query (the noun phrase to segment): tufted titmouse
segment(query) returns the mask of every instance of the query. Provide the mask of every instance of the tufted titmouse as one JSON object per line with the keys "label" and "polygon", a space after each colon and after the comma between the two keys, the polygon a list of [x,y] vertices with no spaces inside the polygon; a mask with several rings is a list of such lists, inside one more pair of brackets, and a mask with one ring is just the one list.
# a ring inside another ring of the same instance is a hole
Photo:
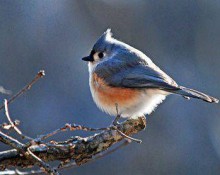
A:
{"label": "tufted titmouse", "polygon": [[[145,114],[149,114],[165,99],[167,95],[173,94],[177,94],[189,99],[190,97],[200,99],[210,103],[218,103],[219,100],[215,98],[198,91],[181,86],[180,86],[170,77],[158,67],[142,52],[124,43],[113,38],[109,28],[98,40],[95,44],[89,56],[82,58],[82,60],[90,62],[88,64],[90,79],[90,88],[94,101],[100,109],[111,115],[115,116],[119,114],[122,117],[137,117]],[[116,105],[117,104],[118,108],[116,111]]]}

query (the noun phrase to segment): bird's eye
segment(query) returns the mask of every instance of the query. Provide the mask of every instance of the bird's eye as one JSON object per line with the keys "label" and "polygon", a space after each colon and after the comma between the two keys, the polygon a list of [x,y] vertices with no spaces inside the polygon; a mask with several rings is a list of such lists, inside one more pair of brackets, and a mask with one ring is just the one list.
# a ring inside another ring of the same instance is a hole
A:
{"label": "bird's eye", "polygon": [[104,56],[104,54],[105,53],[102,52],[98,53],[98,57],[101,58],[105,57]]}
{"label": "bird's eye", "polygon": [[105,57],[105,52],[96,52],[93,56],[93,57],[95,61],[99,61]]}

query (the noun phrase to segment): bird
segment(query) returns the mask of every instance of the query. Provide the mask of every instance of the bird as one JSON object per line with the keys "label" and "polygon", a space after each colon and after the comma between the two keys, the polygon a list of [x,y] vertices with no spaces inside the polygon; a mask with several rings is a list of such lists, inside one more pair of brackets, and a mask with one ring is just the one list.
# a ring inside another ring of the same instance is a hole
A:
{"label": "bird", "polygon": [[[187,99],[193,98],[200,99],[206,102],[213,103],[219,103],[218,99],[193,89],[178,85],[172,78],[163,71],[147,56],[139,50],[125,43],[114,38],[111,29],[107,29],[98,39],[93,46],[89,56],[84,57],[81,59],[88,62],[90,90],[94,101],[99,108],[110,115],[125,118],[136,118],[140,116],[151,114],[159,104],[163,102],[168,95],[175,94],[182,96]],[[114,124],[116,122],[115,118]]]}

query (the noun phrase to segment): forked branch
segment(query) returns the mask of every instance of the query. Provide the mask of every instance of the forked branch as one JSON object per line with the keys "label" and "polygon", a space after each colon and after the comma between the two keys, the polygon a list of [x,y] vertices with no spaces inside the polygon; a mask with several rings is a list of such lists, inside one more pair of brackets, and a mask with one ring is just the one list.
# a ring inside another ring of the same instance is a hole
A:
{"label": "forked branch", "polygon": [[[109,148],[114,144],[115,144],[125,138],[119,133],[115,130],[106,130],[88,137],[83,138],[78,136],[74,137],[62,142],[54,142],[44,143],[33,145],[29,147],[30,151],[32,152],[41,159],[46,162],[49,162],[57,160],[61,161],[74,160],[78,166],[86,163],[92,159],[96,155],[107,150]],[[23,168],[32,166],[37,163],[26,158],[17,151],[18,150],[13,149],[8,151],[0,152],[0,170],[3,170],[7,168],[14,167],[21,167]],[[130,119],[118,125],[118,129],[127,135],[132,135],[144,129],[146,125],[146,120],[144,117],[140,117],[136,119]]]}
{"label": "forked branch", "polygon": [[[23,134],[21,130],[18,128],[19,122],[13,120],[9,114],[8,104],[13,101],[19,96],[25,92],[39,79],[44,75],[44,71],[40,71],[34,79],[8,101],[6,99],[0,110],[5,107],[5,115],[8,122],[1,125],[2,131],[0,128],[0,142],[1,142],[10,146],[14,149],[0,152],[0,174],[20,174],[36,174],[43,173],[55,175],[60,174],[57,170],[70,167],[83,165],[84,164],[95,160],[109,154],[126,145],[132,140],[140,141],[129,136],[141,131],[146,127],[146,121],[145,117],[141,117],[134,119],[129,119],[115,126],[111,126],[107,128],[100,128],[96,129],[74,124],[68,124],[47,134],[42,135],[36,138],[32,138]],[[80,130],[92,132],[99,132],[88,137],[84,137],[84,138],[77,136],[72,137],[64,141],[50,141],[46,142],[45,140],[60,132],[67,131],[69,130],[73,131],[76,130]],[[17,139],[10,136],[4,132],[8,130],[13,130],[23,139],[27,140],[27,142],[17,140]],[[29,168],[36,165],[42,168],[36,171],[21,171],[15,168]],[[124,139],[128,140],[113,149],[108,148]],[[58,161],[59,165],[55,167],[50,167],[49,162]],[[9,168],[13,168],[13,170],[9,170]]]}

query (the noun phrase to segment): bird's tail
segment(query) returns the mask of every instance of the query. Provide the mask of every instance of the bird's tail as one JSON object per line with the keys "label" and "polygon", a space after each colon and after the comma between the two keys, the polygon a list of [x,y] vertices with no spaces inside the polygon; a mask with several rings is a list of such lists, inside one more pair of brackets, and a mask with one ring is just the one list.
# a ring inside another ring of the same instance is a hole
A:
{"label": "bird's tail", "polygon": [[219,100],[215,98],[205,94],[201,92],[197,91],[193,89],[188,88],[180,86],[179,88],[181,89],[176,91],[173,93],[179,94],[188,99],[191,97],[194,98],[200,99],[207,102],[212,103],[218,103],[219,101]]}

